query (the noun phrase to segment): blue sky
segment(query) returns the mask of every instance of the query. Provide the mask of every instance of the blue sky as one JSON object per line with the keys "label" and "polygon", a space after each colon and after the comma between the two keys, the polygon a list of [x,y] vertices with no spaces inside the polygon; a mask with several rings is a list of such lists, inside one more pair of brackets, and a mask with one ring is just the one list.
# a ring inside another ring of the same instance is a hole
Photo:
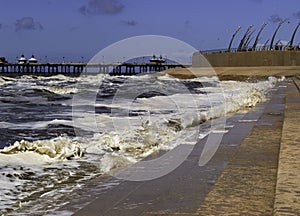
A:
{"label": "blue sky", "polygon": [[[226,48],[235,29],[240,25],[242,28],[233,44],[235,48],[249,25],[253,24],[257,33],[263,22],[269,23],[262,34],[260,44],[264,42],[271,37],[280,19],[289,19],[279,31],[275,40],[281,39],[289,41],[294,28],[300,20],[300,5],[299,0],[168,0],[45,0],[0,0],[0,56],[6,56],[9,61],[14,61],[23,53],[29,58],[33,53],[39,61],[44,61],[46,56],[48,61],[61,61],[63,57],[68,61],[81,61],[82,57],[87,60],[94,56],[98,51],[115,42],[129,37],[141,35],[160,35],[173,37],[189,44],[199,50]],[[300,29],[295,39],[295,43],[300,43]]]}

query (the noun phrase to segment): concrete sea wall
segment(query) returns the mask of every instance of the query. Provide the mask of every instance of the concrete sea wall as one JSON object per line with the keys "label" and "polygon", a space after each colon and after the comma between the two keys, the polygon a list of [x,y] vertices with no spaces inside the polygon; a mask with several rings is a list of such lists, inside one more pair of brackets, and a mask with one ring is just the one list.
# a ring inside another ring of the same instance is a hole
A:
{"label": "concrete sea wall", "polygon": [[192,63],[193,67],[207,67],[207,61],[214,67],[228,67],[259,66],[300,66],[300,51],[287,51],[269,50],[267,51],[259,51],[237,52],[232,52],[210,53],[202,54],[199,52],[193,53]]}

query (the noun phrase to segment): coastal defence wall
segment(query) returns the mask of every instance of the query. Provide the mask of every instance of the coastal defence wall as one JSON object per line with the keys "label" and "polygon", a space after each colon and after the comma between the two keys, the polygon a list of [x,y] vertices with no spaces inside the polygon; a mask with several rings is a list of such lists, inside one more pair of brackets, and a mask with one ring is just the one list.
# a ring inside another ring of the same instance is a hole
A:
{"label": "coastal defence wall", "polygon": [[[268,66],[300,66],[300,51],[287,51],[269,50],[267,51],[259,51],[237,52],[232,52],[210,53],[205,53],[203,54],[199,52],[194,53],[192,59],[192,67],[207,67],[206,59],[210,63],[212,67],[245,67]],[[205,56],[206,60],[202,57]]]}

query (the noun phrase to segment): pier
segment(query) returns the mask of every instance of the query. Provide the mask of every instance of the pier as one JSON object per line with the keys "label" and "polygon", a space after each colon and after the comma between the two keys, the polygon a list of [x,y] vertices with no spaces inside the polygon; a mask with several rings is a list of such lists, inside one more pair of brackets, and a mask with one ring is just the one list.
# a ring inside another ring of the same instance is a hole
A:
{"label": "pier", "polygon": [[0,63],[0,74],[10,75],[27,75],[25,74],[34,75],[53,75],[57,74],[70,75],[78,75],[82,73],[93,74],[104,73],[112,75],[134,75],[144,73],[148,73],[159,72],[167,69],[176,68],[181,68],[190,67],[191,65],[182,64],[176,63],[163,63],[159,64],[147,63],[88,63],[22,63],[24,64],[16,63]]}

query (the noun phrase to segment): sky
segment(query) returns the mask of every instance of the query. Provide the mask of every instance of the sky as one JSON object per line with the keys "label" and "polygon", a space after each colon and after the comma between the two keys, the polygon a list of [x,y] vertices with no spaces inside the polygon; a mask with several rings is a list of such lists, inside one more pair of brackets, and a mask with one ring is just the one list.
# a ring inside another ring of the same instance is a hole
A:
{"label": "sky", "polygon": [[[33,53],[39,61],[70,61],[74,62],[87,61],[102,49],[120,40],[135,36],[148,35],[159,35],[171,37],[185,42],[199,50],[206,50],[227,48],[232,35],[238,26],[242,27],[236,36],[232,46],[236,48],[248,26],[253,25],[255,36],[264,22],[268,24],[262,33],[259,43],[263,44],[271,38],[280,20],[287,19],[278,32],[275,41],[281,40],[289,41],[294,30],[300,19],[300,0],[17,0],[0,0],[0,56],[5,56],[10,62],[15,61],[22,54],[29,58]],[[295,38],[295,44],[300,43],[300,28]]]}

